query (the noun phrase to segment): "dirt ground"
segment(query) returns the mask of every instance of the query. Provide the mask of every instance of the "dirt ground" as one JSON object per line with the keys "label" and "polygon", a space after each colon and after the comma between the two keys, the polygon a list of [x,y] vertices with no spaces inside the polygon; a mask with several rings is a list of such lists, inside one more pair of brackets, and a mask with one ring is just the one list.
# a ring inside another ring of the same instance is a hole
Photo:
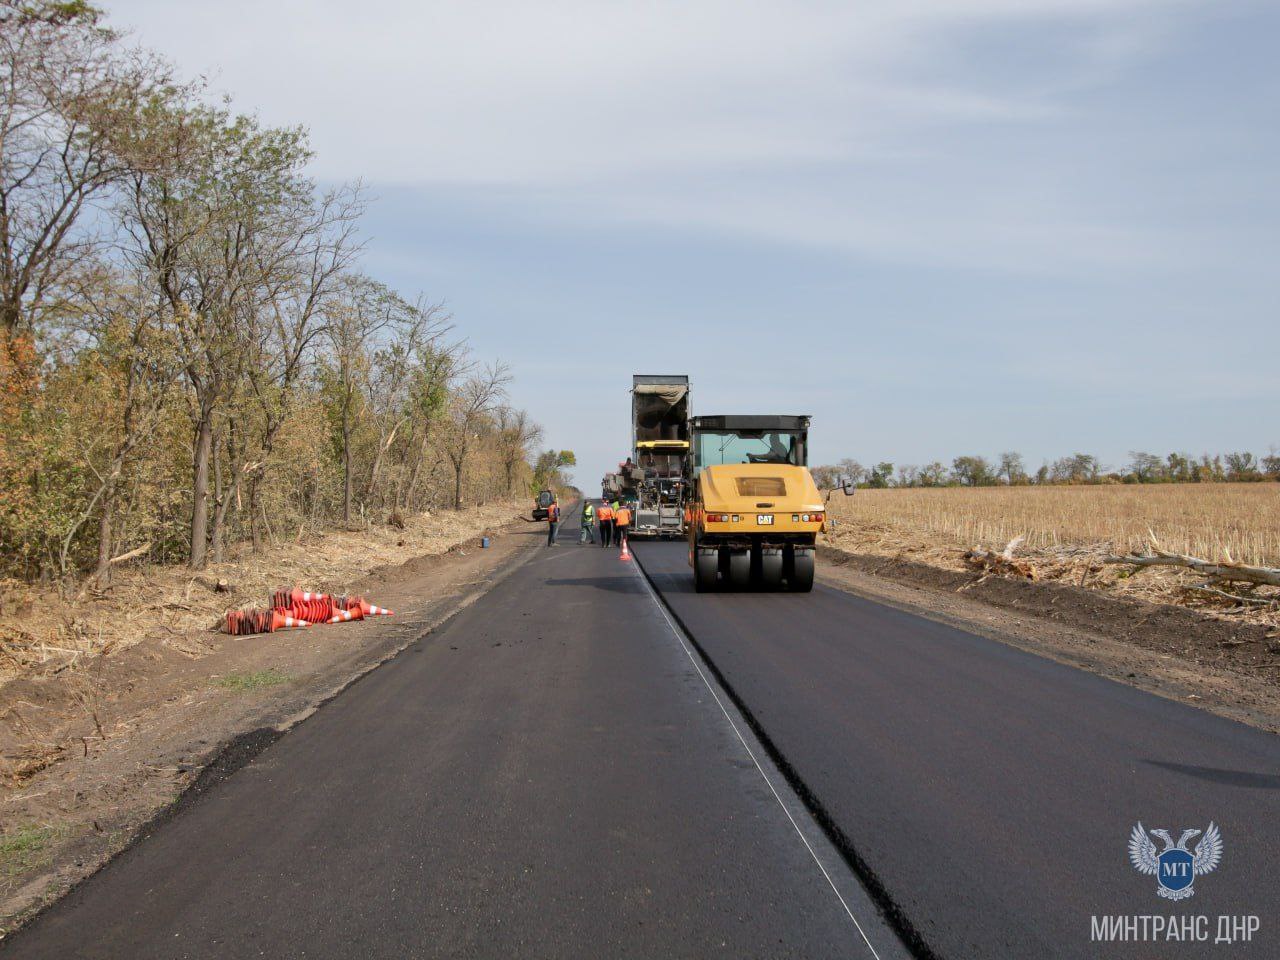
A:
{"label": "dirt ground", "polygon": [[915,560],[821,546],[818,578],[824,583],[1004,642],[1166,697],[1189,703],[1272,732],[1280,732],[1280,637],[1268,624],[1234,621],[1183,607],[1110,594],[1061,582],[1038,582],[944,568]]}
{"label": "dirt ground", "polygon": [[[474,600],[523,559],[544,534],[544,526],[513,520],[517,507],[508,505],[451,526],[449,535],[435,535],[431,554],[406,559],[407,537],[395,531],[365,543],[363,575],[356,576],[357,535],[344,535],[348,561],[339,586],[395,611],[395,616],[237,638],[213,631],[207,608],[241,605],[211,591],[185,622],[78,655],[47,659],[0,686],[0,750],[8,775],[0,779],[0,936],[103,864],[192,786],[208,764],[235,765],[237,752],[252,752],[310,714],[321,703]],[[326,589],[339,587],[331,550],[324,560],[301,549],[269,582]],[[480,534],[491,536],[491,548],[480,549]],[[145,598],[148,585],[133,583],[132,588]]]}

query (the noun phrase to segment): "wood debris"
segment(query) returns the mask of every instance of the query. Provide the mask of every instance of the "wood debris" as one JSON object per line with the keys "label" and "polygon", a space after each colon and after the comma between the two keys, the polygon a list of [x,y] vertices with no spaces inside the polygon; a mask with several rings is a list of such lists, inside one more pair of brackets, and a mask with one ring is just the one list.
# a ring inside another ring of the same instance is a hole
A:
{"label": "wood debris", "polygon": [[1127,564],[1139,567],[1162,566],[1183,567],[1209,577],[1211,581],[1223,583],[1235,582],[1261,585],[1280,586],[1280,568],[1273,568],[1247,565],[1234,561],[1227,552],[1222,561],[1211,561],[1184,554],[1164,550],[1152,534],[1150,541],[1151,552],[1141,554],[1132,553],[1122,556],[1110,555],[1105,558],[1105,562],[1111,564]]}
{"label": "wood debris", "polygon": [[984,578],[993,575],[1009,575],[1031,580],[1036,579],[1036,570],[1028,560],[1014,557],[1014,552],[1026,539],[1020,535],[1009,541],[1001,552],[997,552],[976,547],[965,552],[963,559],[966,565],[982,572]]}

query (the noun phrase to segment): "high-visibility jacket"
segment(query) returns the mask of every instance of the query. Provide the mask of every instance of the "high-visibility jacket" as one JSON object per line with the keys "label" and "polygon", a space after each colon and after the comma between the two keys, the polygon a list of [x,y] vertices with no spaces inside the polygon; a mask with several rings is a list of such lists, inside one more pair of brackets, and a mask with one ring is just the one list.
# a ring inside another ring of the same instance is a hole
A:
{"label": "high-visibility jacket", "polygon": [[619,508],[616,515],[616,521],[618,526],[623,527],[628,526],[631,518],[631,511],[625,506]]}
{"label": "high-visibility jacket", "polygon": [[558,503],[553,502],[547,509],[547,522],[558,522],[560,518],[560,509]]}
{"label": "high-visibility jacket", "polygon": [[604,503],[599,509],[597,513],[597,517],[601,522],[613,520],[614,518],[614,513],[611,507]]}
{"label": "high-visibility jacket", "polygon": [[595,510],[592,504],[589,503],[584,505],[582,514],[583,522],[590,525],[595,519]]}

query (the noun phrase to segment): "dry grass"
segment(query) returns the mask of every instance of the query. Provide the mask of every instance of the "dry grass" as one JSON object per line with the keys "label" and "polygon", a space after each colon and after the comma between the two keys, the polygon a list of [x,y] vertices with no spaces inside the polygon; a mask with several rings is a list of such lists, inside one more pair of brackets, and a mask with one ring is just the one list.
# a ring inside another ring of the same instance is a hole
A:
{"label": "dry grass", "polygon": [[1128,485],[859,490],[852,498],[834,494],[828,505],[838,524],[887,526],[915,536],[921,535],[957,546],[1001,546],[1017,536],[1026,536],[1026,546],[1034,551],[1086,546],[1121,553],[1144,546],[1153,531],[1165,548],[1213,559],[1228,551],[1234,559],[1248,564],[1280,565],[1280,483],[1234,484]]}
{"label": "dry grass", "polygon": [[[833,494],[827,508],[835,523],[832,545],[854,553],[898,557],[952,569],[965,569],[962,552],[973,547],[999,549],[1017,537],[1026,537],[1017,554],[1031,561],[1039,579],[1063,581],[1153,601],[1198,606],[1207,612],[1280,625],[1280,596],[1273,603],[1240,605],[1186,589],[1205,579],[1188,571],[1168,568],[1144,570],[1139,576],[1132,567],[1103,564],[1105,555],[1144,550],[1153,532],[1163,548],[1211,559],[1228,556],[1246,564],[1280,566],[1280,483],[1241,484],[1134,485],[860,490],[851,497]],[[1254,595],[1262,599],[1273,595],[1265,590]]]}
{"label": "dry grass", "polygon": [[[442,511],[407,517],[404,530],[381,526],[359,531],[329,531],[253,553],[243,546],[229,562],[211,566],[199,576],[182,567],[139,567],[118,572],[109,590],[66,599],[50,589],[42,590],[12,581],[0,582],[0,685],[31,670],[78,665],[96,655],[124,649],[154,635],[173,648],[196,657],[204,652],[202,638],[230,607],[262,606],[276,587],[297,585],[320,591],[343,592],[378,566],[400,564],[412,558],[444,552],[514,518],[527,504],[522,500],[458,511]],[[210,587],[221,579],[233,587],[230,593],[215,593]]]}

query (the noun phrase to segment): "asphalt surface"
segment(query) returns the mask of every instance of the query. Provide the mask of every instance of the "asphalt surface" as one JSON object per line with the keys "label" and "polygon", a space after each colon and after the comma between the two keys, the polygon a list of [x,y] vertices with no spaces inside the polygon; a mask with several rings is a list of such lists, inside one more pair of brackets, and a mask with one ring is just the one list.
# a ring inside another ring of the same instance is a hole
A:
{"label": "asphalt surface", "polygon": [[[1280,832],[1280,738],[909,613],[820,585],[809,595],[694,594],[683,544],[636,544],[636,555],[676,616],[722,677],[853,861],[859,862],[930,951],[947,958],[1131,957],[1280,956]],[[1221,827],[1225,850],[1218,870],[1195,879],[1193,897],[1176,903],[1156,895],[1156,878],[1138,873],[1127,860],[1128,833],[1138,821],[1178,837],[1184,828]],[[1157,946],[1090,942],[1093,915],[1209,915],[1209,942],[1163,942]],[[1262,927],[1249,943],[1215,944],[1219,915],[1259,915]]]}
{"label": "asphalt surface", "polygon": [[[870,951],[803,833],[769,785],[641,577],[612,550],[576,546],[576,527],[566,526],[560,547],[542,549],[473,606],[358,682],[0,946],[6,960],[22,958],[353,957],[870,957]],[[861,920],[872,939],[890,937],[873,909]],[[885,938],[880,956],[901,956]]]}

